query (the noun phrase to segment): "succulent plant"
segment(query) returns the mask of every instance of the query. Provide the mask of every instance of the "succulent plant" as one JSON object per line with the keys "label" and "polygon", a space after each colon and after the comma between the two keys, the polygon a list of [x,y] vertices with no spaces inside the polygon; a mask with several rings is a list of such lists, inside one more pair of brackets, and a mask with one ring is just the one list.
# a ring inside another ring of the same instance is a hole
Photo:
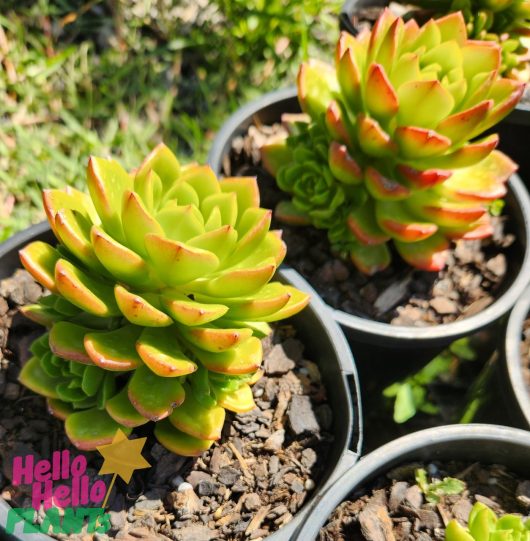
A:
{"label": "succulent plant", "polygon": [[221,434],[226,411],[243,412],[255,407],[250,385],[261,376],[262,347],[260,338],[270,333],[269,323],[294,315],[308,303],[308,296],[291,286],[270,281],[286,252],[279,231],[270,231],[271,211],[259,207],[259,192],[254,177],[217,179],[210,167],[195,165],[182,166],[167,147],[159,144],[136,171],[128,173],[115,161],[91,157],[87,168],[88,195],[70,188],[44,191],[43,200],[47,217],[59,244],[55,247],[40,241],[32,242],[19,253],[24,266],[51,294],[22,310],[28,317],[50,328],[48,332],[31,346],[33,356],[21,370],[20,382],[48,399],[49,410],[64,421],[67,435],[79,449],[89,450],[110,441],[119,427],[125,432],[150,421],[158,421],[154,433],[163,445],[180,455],[196,455],[209,447]]}
{"label": "succulent plant", "polygon": [[528,81],[530,73],[528,68],[529,52],[527,46],[524,42],[524,38],[530,36],[530,1],[526,0],[415,0],[411,3],[426,9],[436,17],[460,10],[464,16],[469,37],[473,39],[495,41],[499,43],[502,49],[502,61],[500,70],[504,75],[519,78]]}
{"label": "succulent plant", "polygon": [[525,521],[520,515],[506,514],[498,518],[492,510],[484,504],[477,502],[473,507],[469,516],[467,529],[462,526],[455,520],[450,521],[446,528],[446,541],[530,541],[530,518]]}
{"label": "succulent plant", "polygon": [[371,31],[357,37],[342,33],[337,46],[334,66],[313,60],[301,66],[298,78],[298,97],[303,114],[288,120],[289,136],[261,147],[264,166],[275,176],[279,187],[292,196],[277,207],[277,217],[291,223],[307,224],[326,229],[333,249],[350,258],[361,271],[371,274],[386,267],[391,259],[387,241],[392,240],[399,254],[411,265],[426,270],[439,270],[444,267],[450,239],[482,239],[492,233],[488,209],[491,202],[504,196],[506,179],[516,170],[516,165],[501,152],[494,150],[498,142],[497,134],[476,139],[510,112],[522,95],[524,83],[498,76],[502,51],[497,43],[468,40],[462,13],[454,13],[419,27],[413,19],[405,22],[386,9]]}

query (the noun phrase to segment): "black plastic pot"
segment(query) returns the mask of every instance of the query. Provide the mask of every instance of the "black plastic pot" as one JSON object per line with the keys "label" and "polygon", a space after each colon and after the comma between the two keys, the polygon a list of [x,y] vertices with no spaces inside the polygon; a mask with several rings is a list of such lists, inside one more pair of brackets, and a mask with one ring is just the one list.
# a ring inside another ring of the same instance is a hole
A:
{"label": "black plastic pot", "polygon": [[325,524],[335,508],[353,492],[361,490],[368,483],[397,465],[415,461],[452,460],[463,460],[488,464],[502,464],[515,473],[528,476],[530,460],[530,433],[522,430],[492,425],[452,425],[416,432],[385,445],[362,459],[319,498],[304,525],[293,541],[312,541],[318,539],[319,530]]}
{"label": "black plastic pot", "polygon": [[[333,430],[334,442],[328,458],[326,470],[312,497],[287,525],[268,537],[271,541],[288,541],[306,517],[312,502],[333,482],[355,463],[360,456],[362,441],[362,420],[358,376],[353,358],[343,333],[331,315],[329,309],[301,276],[293,270],[285,269],[279,271],[279,279],[311,294],[312,298],[309,307],[290,320],[297,330],[299,339],[306,345],[307,356],[317,363],[327,390],[333,414]],[[0,279],[10,276],[20,265],[18,251],[30,241],[41,240],[55,244],[55,239],[47,222],[42,222],[19,233],[0,245]],[[0,540],[2,535],[1,528],[6,522],[9,505],[0,497]],[[19,534],[18,539],[30,539],[34,541],[51,540],[49,536],[33,537],[25,537]]]}
{"label": "black plastic pot", "polygon": [[508,399],[509,409],[514,415],[514,419],[530,430],[530,390],[527,386],[523,374],[521,350],[521,343],[523,335],[523,326],[524,322],[530,315],[530,287],[524,292],[511,313],[507,323],[504,341],[503,361],[506,378],[505,393]]}
{"label": "black plastic pot", "polygon": [[[343,311],[331,309],[336,320],[340,323],[352,345],[354,354],[358,361],[366,358],[373,362],[381,360],[383,364],[388,364],[389,349],[391,348],[394,361],[408,361],[411,357],[422,362],[432,357],[444,347],[458,338],[472,334],[494,323],[510,310],[523,291],[530,279],[530,198],[518,175],[513,175],[509,182],[509,190],[506,200],[507,213],[511,215],[516,242],[510,248],[506,256],[510,264],[503,288],[499,293],[497,300],[478,314],[452,323],[428,327],[416,327],[396,326],[351,315]],[[295,87],[280,90],[267,94],[236,111],[225,123],[214,140],[208,158],[208,162],[217,174],[221,174],[223,160],[230,150],[233,139],[237,136],[245,133],[250,125],[257,120],[264,124],[279,122],[283,112],[300,112]],[[395,352],[396,347],[405,350],[401,354]]]}

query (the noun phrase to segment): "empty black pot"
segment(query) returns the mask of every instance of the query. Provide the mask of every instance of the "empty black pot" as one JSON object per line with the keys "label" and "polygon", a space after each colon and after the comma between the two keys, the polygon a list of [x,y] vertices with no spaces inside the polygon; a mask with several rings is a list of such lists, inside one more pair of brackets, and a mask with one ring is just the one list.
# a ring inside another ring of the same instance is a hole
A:
{"label": "empty black pot", "polygon": [[310,541],[317,540],[320,529],[328,520],[334,509],[352,493],[360,490],[371,481],[398,465],[416,461],[451,460],[462,460],[487,464],[502,464],[515,473],[528,476],[530,460],[530,432],[521,430],[493,425],[470,424],[439,427],[417,432],[393,441],[376,450],[362,459],[321,496],[311,510],[309,517],[294,539],[296,541]]}

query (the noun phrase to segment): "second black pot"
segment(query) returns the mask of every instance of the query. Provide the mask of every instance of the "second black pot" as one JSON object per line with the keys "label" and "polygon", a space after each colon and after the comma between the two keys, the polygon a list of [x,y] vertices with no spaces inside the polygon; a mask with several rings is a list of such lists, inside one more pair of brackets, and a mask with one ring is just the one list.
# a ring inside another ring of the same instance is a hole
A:
{"label": "second black pot", "polygon": [[312,509],[309,517],[293,541],[310,541],[317,540],[320,529],[326,522],[336,507],[352,493],[363,489],[368,483],[396,466],[416,461],[460,460],[488,464],[502,464],[515,473],[526,476],[530,475],[530,433],[522,430],[492,425],[454,425],[430,429],[414,433],[394,441],[378,449],[365,457],[342,477],[319,499]]}
{"label": "second black pot", "polygon": [[[335,320],[341,324],[354,349],[355,357],[361,360],[365,358],[388,365],[389,353],[395,363],[406,362],[412,358],[421,363],[433,357],[444,347],[460,337],[470,335],[494,323],[510,310],[525,288],[530,278],[530,198],[525,187],[518,175],[513,175],[509,182],[509,190],[506,200],[506,208],[512,219],[512,226],[516,239],[506,255],[509,262],[509,268],[503,288],[498,293],[497,299],[489,306],[476,315],[451,323],[427,327],[413,327],[397,326],[370,320],[332,309]],[[216,174],[221,175],[223,161],[229,152],[234,138],[245,134],[249,126],[256,121],[266,125],[279,122],[283,113],[300,112],[295,87],[269,93],[239,109],[225,123],[214,140],[208,158],[208,162]],[[396,348],[404,350],[396,353]]]}

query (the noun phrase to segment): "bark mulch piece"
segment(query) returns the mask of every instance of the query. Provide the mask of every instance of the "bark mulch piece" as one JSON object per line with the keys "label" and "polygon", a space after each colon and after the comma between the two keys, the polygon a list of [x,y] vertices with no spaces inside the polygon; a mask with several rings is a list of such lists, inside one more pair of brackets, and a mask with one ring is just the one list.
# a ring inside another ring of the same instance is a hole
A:
{"label": "bark mulch piece", "polygon": [[[114,538],[128,541],[149,540],[200,541],[261,539],[288,523],[309,497],[324,471],[329,450],[333,442],[330,434],[332,418],[318,366],[304,357],[304,346],[295,336],[295,328],[286,324],[276,326],[273,335],[263,341],[265,376],[252,387],[257,408],[245,414],[227,416],[222,439],[197,459],[184,458],[171,453],[157,443],[152,433],[152,423],[136,429],[137,436],[149,436],[143,454],[153,467],[135,472],[129,485],[117,481],[109,503],[112,528],[107,534],[57,535],[59,539],[78,541],[106,541]],[[87,474],[92,484],[103,461],[98,453],[81,453],[70,444],[64,434],[63,423],[48,414],[44,400],[16,382],[19,370],[28,357],[27,347],[43,330],[17,312],[19,306],[36,301],[44,292],[25,271],[20,270],[0,284],[0,495],[14,507],[31,507],[31,487],[10,485],[13,457],[34,454],[36,459],[50,459],[53,451],[69,449],[73,455],[84,454],[88,462]]]}
{"label": "bark mulch piece", "polygon": [[[353,494],[352,498],[340,504],[320,532],[319,541],[345,541],[365,539],[369,541],[402,541],[409,540],[424,541],[445,539],[445,527],[453,517],[466,526],[469,513],[474,503],[481,502],[493,509],[497,514],[516,513],[526,516],[530,513],[530,500],[527,495],[529,482],[508,471],[504,466],[496,465],[467,464],[460,462],[439,463],[434,462],[427,464],[415,463],[397,467],[375,481],[364,493]],[[465,491],[455,495],[442,495],[437,503],[429,503],[413,478],[417,468],[424,468],[430,477],[440,478],[449,477],[460,479],[466,483]]]}
{"label": "bark mulch piece", "polygon": [[[286,262],[297,270],[312,284],[327,303],[333,307],[354,315],[395,325],[414,326],[421,327],[453,322],[479,313],[494,301],[507,273],[509,264],[507,254],[515,240],[506,217],[494,218],[494,235],[481,241],[457,241],[452,244],[446,268],[438,273],[415,270],[404,262],[394,250],[392,262],[388,268],[371,277],[361,274],[349,260],[343,260],[331,251],[326,232],[312,227],[297,227],[273,221],[273,227],[283,230],[283,236],[288,248]],[[288,197],[277,188],[274,178],[262,168],[259,148],[268,141],[285,132],[281,125],[266,126],[255,122],[245,135],[234,138],[230,153],[223,162],[224,175],[256,175],[259,182],[263,207],[274,209],[279,201]]]}

